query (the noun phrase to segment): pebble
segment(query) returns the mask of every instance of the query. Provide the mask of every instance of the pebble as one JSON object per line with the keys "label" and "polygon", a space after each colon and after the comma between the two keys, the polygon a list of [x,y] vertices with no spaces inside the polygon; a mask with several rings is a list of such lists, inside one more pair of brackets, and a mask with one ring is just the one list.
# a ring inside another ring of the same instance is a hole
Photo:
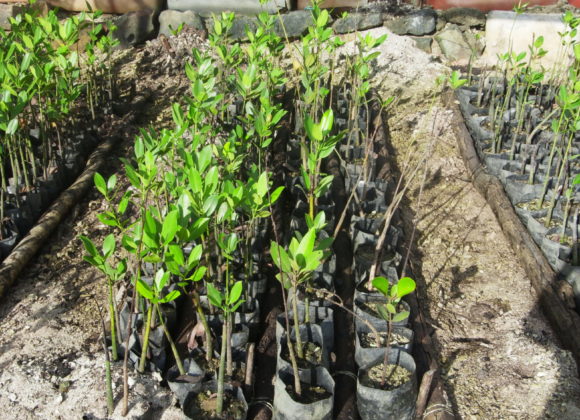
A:
{"label": "pebble", "polygon": [[128,379],[128,385],[131,389],[135,384],[136,382],[134,378],[130,377]]}
{"label": "pebble", "polygon": [[14,404],[17,400],[17,395],[13,393],[9,393],[8,396],[9,401],[13,402]]}

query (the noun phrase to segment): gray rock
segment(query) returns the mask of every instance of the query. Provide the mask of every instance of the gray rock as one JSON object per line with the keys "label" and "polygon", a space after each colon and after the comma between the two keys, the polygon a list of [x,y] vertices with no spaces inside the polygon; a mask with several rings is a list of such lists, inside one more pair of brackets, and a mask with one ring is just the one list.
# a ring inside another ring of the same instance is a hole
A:
{"label": "gray rock", "polygon": [[431,45],[432,47],[433,38],[431,37],[410,37],[414,40],[417,47],[418,48],[430,54],[432,50]]}
{"label": "gray rock", "polygon": [[14,17],[23,11],[23,7],[21,5],[13,4],[0,4],[0,28],[7,30],[11,30],[10,17]]}
{"label": "gray rock", "polygon": [[442,11],[438,11],[438,16],[436,26],[436,31],[438,32],[444,29],[447,23],[443,17],[442,16]]}
{"label": "gray rock", "polygon": [[435,31],[436,27],[437,16],[436,12],[431,9],[423,9],[409,13],[404,16],[385,22],[385,24],[393,33],[400,35],[412,35],[419,36],[431,34]]}
{"label": "gray rock", "polygon": [[364,30],[380,26],[384,23],[383,22],[381,13],[353,13],[344,18],[340,18],[334,22],[333,27],[335,33],[340,34]]}
{"label": "gray rock", "polygon": [[462,33],[456,25],[449,25],[442,31],[435,36],[435,39],[438,43],[443,53],[448,60],[452,62],[467,62],[472,54],[471,49],[465,40]]}
{"label": "gray rock", "polygon": [[441,17],[447,22],[465,26],[469,27],[484,28],[486,21],[486,14],[480,10],[469,8],[452,8],[441,12]]}
{"label": "gray rock", "polygon": [[284,37],[286,35],[290,38],[296,38],[300,37],[306,33],[310,25],[313,24],[313,18],[311,12],[306,10],[301,10],[297,11],[293,11],[281,15],[283,24],[283,28],[279,20],[276,21],[275,30],[279,37]]}
{"label": "gray rock", "polygon": [[470,47],[472,51],[478,55],[482,54],[485,48],[485,36],[484,32],[467,30],[463,32],[463,36]]}
{"label": "gray rock", "polygon": [[[311,11],[294,11],[280,15],[282,16],[283,27],[278,18],[275,22],[274,30],[277,35],[283,38],[287,35],[290,38],[296,38],[300,37],[306,33],[310,25],[313,24],[313,20]],[[229,34],[232,39],[239,40],[247,40],[247,31],[255,31],[258,26],[258,21],[256,17],[238,15],[235,19]],[[212,18],[205,19],[205,25],[208,29],[213,27]]]}
{"label": "gray rock", "polygon": [[159,16],[159,33],[167,36],[171,36],[173,31],[177,30],[181,24],[197,30],[205,30],[203,22],[201,18],[197,13],[190,11],[181,12],[173,10],[164,10]]}
{"label": "gray rock", "polygon": [[119,40],[121,48],[126,48],[140,44],[155,37],[156,33],[156,29],[154,24],[157,13],[155,10],[148,9],[127,13],[113,20],[118,29],[114,33],[114,37]]}
{"label": "gray rock", "polygon": [[229,34],[232,39],[239,40],[243,40],[247,39],[247,31],[255,32],[257,28],[257,18],[253,17],[243,16],[236,16]]}

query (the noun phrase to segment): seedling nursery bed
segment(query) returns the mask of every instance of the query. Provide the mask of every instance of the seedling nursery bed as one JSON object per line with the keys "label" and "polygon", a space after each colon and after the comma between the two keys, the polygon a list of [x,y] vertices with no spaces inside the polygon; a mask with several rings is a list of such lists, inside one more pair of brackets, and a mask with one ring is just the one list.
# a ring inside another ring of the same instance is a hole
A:
{"label": "seedling nursery bed", "polygon": [[[333,35],[328,12],[314,5],[309,30],[297,40],[284,39],[273,32],[278,16],[262,14],[243,43],[227,36],[235,22],[233,14],[216,15],[207,35],[185,28],[171,38],[160,37],[139,50],[115,50],[114,28],[102,24],[99,14],[80,15],[61,22],[51,11],[46,19],[29,14],[15,19],[11,33],[4,73],[11,82],[1,109],[3,139],[2,210],[11,209],[2,219],[4,261],[0,271],[0,295],[32,265],[35,311],[46,312],[40,323],[22,328],[42,331],[44,321],[55,328],[47,340],[67,342],[65,322],[78,327],[83,357],[77,343],[63,344],[69,350],[43,359],[43,349],[16,361],[26,378],[37,376],[34,366],[44,365],[42,376],[56,391],[58,401],[36,401],[34,396],[22,403],[12,391],[5,398],[32,413],[62,404],[77,389],[100,393],[82,418],[108,417],[226,419],[373,419],[455,419],[456,403],[449,396],[436,340],[412,261],[415,227],[406,224],[410,191],[417,182],[424,186],[429,152],[417,160],[397,154],[386,119],[400,106],[396,97],[382,94],[373,73],[387,34],[366,32],[349,41],[354,53],[344,55],[344,40]],[[542,255],[493,181],[484,177],[471,139],[456,106],[449,103],[461,151],[476,186],[489,201],[509,239],[525,243],[519,255],[556,331],[578,360],[578,320],[572,287],[555,273],[573,273],[572,250],[558,250],[553,258]],[[440,93],[458,85],[458,75],[440,77],[427,98],[431,116]],[[468,87],[456,93],[468,127],[473,126],[472,103],[477,89]],[[41,261],[56,264],[67,283],[52,287]],[[9,295],[10,303],[0,315],[20,312],[25,319],[31,310]],[[56,177],[67,181],[57,199],[44,193]],[[38,90],[21,94],[24,74],[37,79]],[[42,306],[44,297],[57,294],[63,299],[61,307]],[[66,226],[84,213],[91,214],[91,225]],[[90,42],[78,53],[78,35],[88,28]],[[84,262],[73,268],[66,261],[73,255],[83,255]],[[562,220],[572,217],[570,206],[559,205]],[[517,155],[518,169],[525,174],[525,159]],[[2,351],[14,351],[9,341],[3,341]],[[0,389],[15,386],[13,375]],[[34,196],[47,198],[36,208]],[[75,320],[72,307],[85,315]]]}

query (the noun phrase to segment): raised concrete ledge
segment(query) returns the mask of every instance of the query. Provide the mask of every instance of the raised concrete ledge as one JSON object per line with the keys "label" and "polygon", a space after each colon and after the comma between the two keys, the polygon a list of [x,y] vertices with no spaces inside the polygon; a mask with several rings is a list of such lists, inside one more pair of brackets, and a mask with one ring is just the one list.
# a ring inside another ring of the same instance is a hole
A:
{"label": "raised concrete ledge", "polygon": [[565,27],[560,14],[542,14],[526,13],[518,15],[511,11],[490,11],[487,17],[486,26],[486,50],[483,58],[486,63],[492,65],[497,63],[497,55],[509,51],[511,43],[513,53],[525,52],[529,55],[529,45],[540,36],[544,37],[543,49],[548,51],[538,64],[542,64],[548,71],[554,64],[561,65],[563,60],[561,39],[557,32],[564,32]]}

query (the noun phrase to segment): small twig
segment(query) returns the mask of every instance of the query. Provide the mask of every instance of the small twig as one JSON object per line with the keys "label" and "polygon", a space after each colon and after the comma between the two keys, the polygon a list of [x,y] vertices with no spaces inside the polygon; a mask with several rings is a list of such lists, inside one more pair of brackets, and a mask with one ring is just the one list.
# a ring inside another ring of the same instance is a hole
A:
{"label": "small twig", "polygon": [[245,385],[249,390],[253,383],[254,353],[255,355],[255,343],[250,343],[248,347],[247,353],[246,364],[245,381]]}
{"label": "small twig", "polygon": [[436,369],[431,369],[424,374],[421,382],[418,394],[416,405],[416,411],[415,418],[418,420],[422,419],[423,414],[427,405],[433,379],[436,372]]}

